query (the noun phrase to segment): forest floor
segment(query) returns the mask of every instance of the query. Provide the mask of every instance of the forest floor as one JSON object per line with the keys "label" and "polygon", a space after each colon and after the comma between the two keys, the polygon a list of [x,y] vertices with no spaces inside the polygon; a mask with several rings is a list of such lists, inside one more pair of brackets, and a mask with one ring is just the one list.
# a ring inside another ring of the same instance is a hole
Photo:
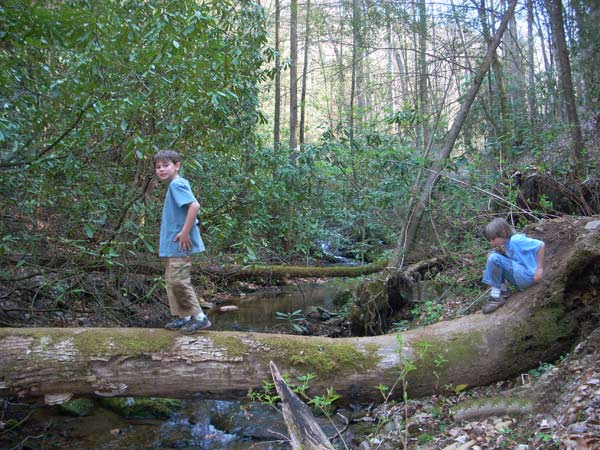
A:
{"label": "forest floor", "polygon": [[[600,328],[579,343],[573,351],[554,363],[545,363],[521,376],[483,387],[473,388],[463,392],[417,399],[409,399],[408,403],[391,406],[381,404],[376,410],[379,417],[386,416],[391,418],[379,433],[360,444],[359,449],[398,449],[403,448],[427,450],[506,449],[555,449],[596,450],[600,448]],[[518,391],[520,396],[526,395],[528,391],[542,393],[543,402],[535,405],[533,410],[511,411],[500,404],[498,398],[512,398]],[[462,404],[471,404],[475,402],[479,404],[467,420],[456,420],[452,412]]]}

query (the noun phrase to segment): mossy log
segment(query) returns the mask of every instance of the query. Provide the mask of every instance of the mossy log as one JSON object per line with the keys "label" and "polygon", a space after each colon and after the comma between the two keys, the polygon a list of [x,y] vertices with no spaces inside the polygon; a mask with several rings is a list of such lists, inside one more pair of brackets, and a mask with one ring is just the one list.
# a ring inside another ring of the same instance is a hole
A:
{"label": "mossy log", "polygon": [[[388,265],[388,261],[384,259],[369,264],[350,266],[304,266],[282,265],[245,265],[231,264],[219,265],[206,263],[200,260],[194,262],[192,269],[192,276],[198,277],[203,276],[218,280],[236,281],[241,280],[278,280],[296,278],[332,278],[357,277],[383,271]],[[138,255],[135,260],[114,258],[109,266],[98,260],[87,258],[83,259],[59,257],[48,259],[26,255],[11,255],[5,256],[5,260],[17,264],[25,262],[35,265],[43,265],[49,268],[63,268],[71,264],[82,270],[91,271],[124,270],[142,275],[155,276],[163,274],[165,269],[164,264],[159,258],[151,256],[144,260],[144,255]]]}
{"label": "mossy log", "polygon": [[[530,230],[530,234],[543,237],[547,244],[545,281],[512,297],[506,305],[488,316],[478,313],[395,335],[338,339],[270,334],[208,331],[189,336],[161,329],[117,328],[0,328],[0,396],[42,396],[57,398],[56,394],[112,396],[156,396],[186,398],[197,394],[214,398],[238,398],[270,378],[269,362],[273,361],[283,373],[292,377],[310,373],[318,375],[312,386],[315,393],[331,386],[347,401],[376,400],[380,394],[374,387],[382,384],[391,387],[397,382],[403,362],[411,360],[417,369],[407,374],[408,396],[420,396],[443,390],[446,385],[484,385],[517,375],[567,352],[582,333],[597,327],[600,292],[600,234],[594,223],[600,227],[600,219],[550,220]],[[395,396],[403,394],[396,387]]]}

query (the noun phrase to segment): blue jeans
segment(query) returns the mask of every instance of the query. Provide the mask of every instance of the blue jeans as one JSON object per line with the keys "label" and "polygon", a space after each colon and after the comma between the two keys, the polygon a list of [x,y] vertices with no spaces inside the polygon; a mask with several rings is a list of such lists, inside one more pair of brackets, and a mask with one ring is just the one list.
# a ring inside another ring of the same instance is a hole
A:
{"label": "blue jeans", "polygon": [[486,267],[482,281],[486,284],[492,287],[499,288],[504,281],[508,281],[520,290],[526,289],[534,284],[533,275],[528,273],[524,266],[493,250],[488,256]]}

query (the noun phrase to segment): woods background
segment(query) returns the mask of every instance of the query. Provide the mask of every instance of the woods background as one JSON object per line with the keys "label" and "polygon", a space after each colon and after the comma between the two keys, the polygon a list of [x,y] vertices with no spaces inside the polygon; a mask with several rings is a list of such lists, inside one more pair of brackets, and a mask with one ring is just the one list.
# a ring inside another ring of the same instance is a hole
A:
{"label": "woods background", "polygon": [[[418,199],[424,200],[420,233],[414,237],[413,260],[434,253],[451,253],[481,239],[481,228],[490,214],[512,215],[518,224],[561,213],[586,214],[598,213],[598,183],[600,72],[600,7],[593,0],[528,0],[517,3],[514,15],[506,14],[509,2],[463,1],[263,1],[45,1],[7,1],[0,8],[0,155],[1,227],[0,254],[20,263],[2,271],[5,282],[35,276],[48,277],[43,285],[23,294],[46,295],[58,301],[95,295],[80,283],[85,266],[102,264],[116,273],[126,270],[121,259],[155,260],[163,189],[154,179],[153,154],[169,146],[184,154],[183,175],[190,180],[201,202],[201,227],[210,260],[238,263],[310,261],[331,253],[369,262],[405,255],[404,227]],[[509,18],[506,32],[448,157],[442,153],[450,128],[504,14]],[[426,181],[436,163],[442,176],[434,187]],[[519,194],[523,182],[534,179],[528,198]]]}

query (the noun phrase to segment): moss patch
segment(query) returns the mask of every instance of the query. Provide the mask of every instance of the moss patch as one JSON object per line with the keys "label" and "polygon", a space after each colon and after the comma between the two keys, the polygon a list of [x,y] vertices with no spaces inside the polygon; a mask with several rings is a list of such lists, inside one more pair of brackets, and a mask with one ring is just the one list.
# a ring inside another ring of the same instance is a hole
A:
{"label": "moss patch", "polygon": [[[126,329],[87,329],[77,332],[67,329],[59,329],[47,328],[43,329],[24,329],[21,333],[33,339],[30,346],[32,350],[53,351],[62,343],[67,343],[75,348],[83,355],[115,355],[128,357],[157,352],[163,350],[170,350],[173,346],[178,335],[168,331],[136,328]],[[21,334],[13,329],[10,334]],[[0,333],[0,339],[4,337],[5,333]]]}
{"label": "moss patch", "polygon": [[183,406],[182,401],[174,399],[156,398],[149,398],[141,397],[137,398],[131,397],[114,397],[101,399],[101,404],[107,408],[126,418],[147,419],[166,419],[172,416],[178,410]]}
{"label": "moss patch", "polygon": [[365,354],[352,345],[327,341],[315,341],[315,338],[305,339],[301,338],[295,339],[288,339],[261,337],[260,342],[271,349],[263,355],[266,360],[274,359],[285,362],[284,366],[296,367],[308,373],[314,373],[318,375],[330,375],[334,373],[346,373],[353,370],[359,372],[375,368],[380,359],[377,353],[377,346],[369,346]]}
{"label": "moss patch", "polygon": [[548,305],[531,316],[526,323],[524,322],[517,327],[513,344],[510,348],[510,353],[515,354],[519,354],[529,352],[533,348],[539,348],[544,349],[556,342],[562,340],[570,341],[576,338],[578,330],[578,323],[574,318],[570,317],[564,306],[558,304],[554,306]]}
{"label": "moss patch", "polygon": [[461,361],[471,361],[479,357],[478,345],[480,344],[482,336],[479,332],[457,334],[451,341],[440,341],[418,340],[413,342],[413,346],[416,358],[414,362],[418,370],[428,370],[435,371],[438,375],[444,374],[448,367],[454,367],[459,366]]}
{"label": "moss patch", "polygon": [[59,409],[61,413],[76,417],[91,416],[94,412],[96,408],[96,403],[93,399],[85,398],[77,398],[79,399],[70,400],[64,403],[59,405]]}

